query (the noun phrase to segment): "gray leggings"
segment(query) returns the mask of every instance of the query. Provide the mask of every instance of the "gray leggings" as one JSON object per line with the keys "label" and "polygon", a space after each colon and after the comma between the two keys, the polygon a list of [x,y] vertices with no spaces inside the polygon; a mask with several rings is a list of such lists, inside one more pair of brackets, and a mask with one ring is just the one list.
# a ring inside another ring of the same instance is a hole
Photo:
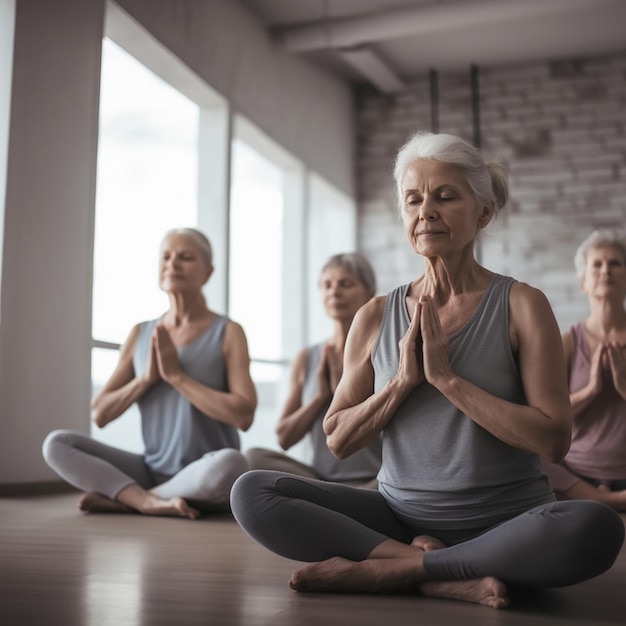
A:
{"label": "gray leggings", "polygon": [[491,528],[476,529],[464,537],[457,533],[433,532],[416,521],[411,525],[398,520],[380,492],[293,476],[281,472],[259,470],[246,473],[235,482],[231,494],[231,508],[237,521],[250,536],[271,551],[294,560],[316,562],[339,556],[355,561],[364,560],[372,550],[386,539],[392,539],[408,544],[419,534],[434,535],[450,547],[425,553],[423,566],[431,580],[466,580],[494,576],[509,584],[530,587],[556,587],[575,584],[600,574],[612,566],[624,542],[624,525],[620,516],[612,509],[598,502],[586,501],[552,502],[535,508]]}
{"label": "gray leggings", "polygon": [[43,455],[48,465],[70,484],[83,491],[96,492],[114,501],[121,491],[130,485],[137,484],[147,490],[158,486],[158,496],[167,499],[178,496],[199,508],[210,509],[214,507],[221,508],[228,504],[230,491],[235,480],[248,469],[247,461],[240,451],[228,448],[209,452],[170,477],[154,474],[144,460],[143,456],[110,446],[85,435],[68,430],[55,430],[48,435],[43,444]]}

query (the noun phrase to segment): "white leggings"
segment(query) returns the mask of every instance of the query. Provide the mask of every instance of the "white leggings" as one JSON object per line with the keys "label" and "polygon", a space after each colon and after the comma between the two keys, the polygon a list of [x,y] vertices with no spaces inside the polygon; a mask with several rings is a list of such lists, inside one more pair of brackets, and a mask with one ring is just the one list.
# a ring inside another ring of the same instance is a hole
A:
{"label": "white leggings", "polygon": [[170,477],[155,475],[146,464],[142,455],[126,451],[100,442],[88,436],[69,430],[55,430],[46,437],[43,444],[43,456],[48,465],[70,484],[84,492],[96,492],[114,501],[121,491],[130,485],[137,484],[147,490],[158,486],[157,496],[165,499],[180,496],[196,507],[210,509],[227,505],[232,485],[236,479],[249,468],[243,453],[235,449],[227,448],[209,452]]}

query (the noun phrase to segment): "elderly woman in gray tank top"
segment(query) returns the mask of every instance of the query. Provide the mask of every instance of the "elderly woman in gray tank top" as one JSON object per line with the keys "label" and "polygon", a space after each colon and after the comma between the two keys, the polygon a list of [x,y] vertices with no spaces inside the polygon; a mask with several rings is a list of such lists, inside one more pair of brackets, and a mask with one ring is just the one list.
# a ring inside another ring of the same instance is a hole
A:
{"label": "elderly woman in gray tank top", "polygon": [[324,265],[320,273],[319,286],[325,311],[333,321],[334,331],[331,339],[302,350],[297,356],[292,367],[288,396],[277,426],[278,443],[286,451],[307,436],[312,452],[311,464],[306,464],[279,452],[260,448],[252,448],[246,453],[251,469],[271,469],[307,477],[371,488],[377,488],[376,475],[381,463],[381,444],[379,437],[345,459],[339,459],[329,451],[323,429],[323,420],[342,373],[345,342],[349,328],[359,308],[376,294],[376,281],[374,271],[365,257],[358,253],[334,254]]}
{"label": "elderly woman in gray tank top", "polygon": [[79,509],[90,512],[138,512],[151,515],[166,515],[196,518],[201,512],[228,507],[230,489],[235,479],[248,469],[247,461],[241,452],[238,431],[250,428],[256,407],[256,391],[249,372],[249,358],[245,334],[238,324],[208,308],[201,290],[213,272],[211,244],[199,230],[185,228],[167,232],[161,246],[159,285],[169,296],[171,308],[159,318],[135,326],[121,349],[118,365],[103,389],[92,401],[92,419],[101,428],[117,418],[136,401],[140,411],[145,453],[140,455],[106,445],[82,434],[66,430],[52,431],[43,443],[44,460],[65,480],[85,493],[79,501]]}
{"label": "elderly woman in gray tank top", "polygon": [[506,173],[498,163],[486,163],[477,149],[458,137],[425,133],[413,136],[397,155],[395,171],[402,223],[411,248],[425,261],[425,271],[413,281],[367,303],[355,317],[346,344],[343,375],[323,424],[330,447],[338,457],[347,457],[383,433],[383,457],[378,492],[264,471],[250,471],[238,479],[231,494],[231,507],[240,525],[262,545],[290,559],[311,562],[293,574],[289,584],[295,591],[418,592],[426,595],[460,599],[498,608],[509,605],[509,586],[552,587],[578,583],[603,572],[614,563],[624,540],[624,524],[616,511],[594,501],[557,501],[541,469],[541,456],[559,461],[569,449],[571,415],[559,329],[545,295],[530,286],[490,271],[475,261],[475,239],[507,201]]}

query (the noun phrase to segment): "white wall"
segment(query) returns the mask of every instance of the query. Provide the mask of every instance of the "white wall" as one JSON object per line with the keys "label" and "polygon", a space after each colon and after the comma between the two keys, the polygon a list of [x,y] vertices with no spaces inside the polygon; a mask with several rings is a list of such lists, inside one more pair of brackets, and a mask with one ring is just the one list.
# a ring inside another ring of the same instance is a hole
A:
{"label": "white wall", "polygon": [[[38,482],[57,479],[41,459],[40,444],[49,430],[60,427],[89,432],[91,320],[91,288],[100,59],[106,0],[16,0],[16,20],[2,276],[0,327],[0,484]],[[349,88],[304,63],[282,54],[267,38],[263,30],[236,1],[150,0],[123,0],[119,5],[145,22],[151,32],[231,101],[234,112],[242,113],[306,164],[348,193],[353,189],[353,110]]]}
{"label": "white wall", "polygon": [[298,58],[284,54],[279,45],[269,39],[252,15],[235,0],[117,0],[117,4],[140,22],[195,72],[228,99],[233,111],[246,117],[271,138],[349,196],[354,196],[354,120],[352,92],[346,85]]}
{"label": "white wall", "polygon": [[101,38],[104,14],[102,0],[18,0],[16,4],[14,59],[6,194],[0,336],[0,482],[29,482],[51,477],[41,458],[41,442],[47,432],[58,425],[88,432],[88,410],[90,383],[90,304],[93,224]]}

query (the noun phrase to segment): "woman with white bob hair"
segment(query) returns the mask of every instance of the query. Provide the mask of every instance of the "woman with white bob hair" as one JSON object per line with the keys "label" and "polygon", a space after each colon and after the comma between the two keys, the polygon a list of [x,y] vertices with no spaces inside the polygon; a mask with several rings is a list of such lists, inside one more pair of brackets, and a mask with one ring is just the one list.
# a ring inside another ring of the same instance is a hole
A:
{"label": "woman with white bob hair", "polygon": [[196,229],[182,228],[167,232],[160,247],[159,287],[169,295],[170,308],[159,318],[136,325],[121,348],[118,365],[109,380],[92,401],[92,419],[100,429],[118,418],[135,402],[139,406],[145,453],[137,454],[106,445],[82,434],[67,430],[56,430],[49,434],[43,445],[44,460],[67,482],[85,492],[79,502],[79,509],[89,512],[137,512],[150,515],[166,515],[196,518],[204,511],[228,508],[230,488],[237,477],[249,468],[241,451],[238,430],[247,430],[251,425],[257,402],[256,393],[249,371],[250,362],[245,334],[240,325],[207,308],[202,289],[213,273],[212,247],[205,235]]}
{"label": "woman with white bob hair", "polygon": [[463,600],[501,609],[509,604],[509,586],[552,587],[575,584],[602,573],[612,565],[624,541],[624,523],[614,509],[594,501],[557,501],[542,471],[542,456],[558,463],[569,450],[571,415],[560,333],[546,297],[535,288],[482,267],[474,258],[475,239],[507,201],[506,171],[497,163],[486,163],[478,150],[461,138],[444,134],[420,133],[412,137],[397,155],[395,172],[402,223],[411,249],[425,260],[425,271],[385,296],[373,298],[357,312],[346,342],[343,374],[323,423],[329,446],[342,459],[382,435],[382,465],[376,491],[260,470],[247,472],[236,481],[231,494],[232,512],[245,531],[267,548],[287,558],[310,562],[292,575],[289,586],[296,591],[349,592],[411,592]]}
{"label": "woman with white bob hair", "polygon": [[588,299],[590,312],[586,319],[572,326],[563,336],[563,345],[569,380],[570,398],[574,414],[571,446],[567,455],[559,464],[548,464],[546,468],[550,481],[558,496],[567,499],[588,499],[603,502],[619,511],[626,511],[626,312],[624,305],[626,294],[626,232],[614,229],[600,229],[592,232],[580,245],[575,255],[575,264],[581,289]]}

